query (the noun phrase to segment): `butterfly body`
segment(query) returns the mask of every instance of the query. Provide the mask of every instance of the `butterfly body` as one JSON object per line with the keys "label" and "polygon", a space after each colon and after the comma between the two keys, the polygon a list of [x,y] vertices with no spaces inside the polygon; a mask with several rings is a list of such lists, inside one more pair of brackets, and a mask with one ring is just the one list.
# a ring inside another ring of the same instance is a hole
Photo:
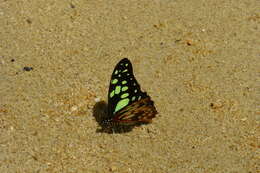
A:
{"label": "butterfly body", "polygon": [[151,99],[146,92],[142,92],[138,83],[134,76],[131,62],[126,58],[124,58],[117,64],[112,74],[108,95],[108,114],[105,120],[101,123],[106,126],[112,127],[116,125],[133,125],[145,123],[150,123],[157,113],[154,103]]}

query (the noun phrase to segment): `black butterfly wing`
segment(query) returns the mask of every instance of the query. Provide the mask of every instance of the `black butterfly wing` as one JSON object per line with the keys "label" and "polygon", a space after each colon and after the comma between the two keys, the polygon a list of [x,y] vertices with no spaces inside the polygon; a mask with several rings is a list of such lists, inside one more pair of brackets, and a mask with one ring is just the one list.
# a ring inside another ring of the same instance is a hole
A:
{"label": "black butterfly wing", "polygon": [[141,91],[140,86],[134,76],[131,62],[126,58],[124,58],[117,64],[112,74],[108,95],[108,115],[110,119],[115,117],[116,113],[135,102],[143,98],[148,97],[146,93]]}
{"label": "black butterfly wing", "polygon": [[115,125],[134,125],[142,123],[147,123],[151,122],[152,118],[154,118],[157,113],[154,103],[151,99],[146,92],[142,92],[138,83],[134,76],[131,62],[126,58],[124,58],[117,64],[113,72],[111,77],[108,95],[108,113],[106,118],[101,123],[107,128],[113,127]]}

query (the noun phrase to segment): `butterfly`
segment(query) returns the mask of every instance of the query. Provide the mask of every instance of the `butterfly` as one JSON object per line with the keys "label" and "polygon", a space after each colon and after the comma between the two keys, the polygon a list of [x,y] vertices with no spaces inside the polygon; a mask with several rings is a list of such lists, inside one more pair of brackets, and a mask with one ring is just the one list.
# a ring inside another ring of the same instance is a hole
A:
{"label": "butterfly", "polygon": [[105,118],[102,122],[102,126],[103,125],[107,127],[111,127],[119,125],[127,126],[131,125],[131,126],[139,124],[145,124],[150,123],[157,113],[154,103],[146,92],[142,92],[138,83],[134,76],[133,71],[132,65],[129,59],[123,58],[115,67],[111,77],[109,89],[108,94],[108,105],[107,114]]}

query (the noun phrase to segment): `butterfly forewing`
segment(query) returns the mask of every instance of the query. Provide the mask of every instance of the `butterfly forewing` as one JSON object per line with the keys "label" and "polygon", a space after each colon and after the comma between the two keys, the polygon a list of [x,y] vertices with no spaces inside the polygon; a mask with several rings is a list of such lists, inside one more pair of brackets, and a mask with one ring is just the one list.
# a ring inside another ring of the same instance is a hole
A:
{"label": "butterfly forewing", "polygon": [[150,122],[152,118],[154,118],[157,112],[154,106],[153,102],[147,94],[146,92],[142,92],[138,83],[134,76],[131,62],[126,58],[124,58],[117,64],[112,74],[108,95],[108,116],[106,122],[114,122],[121,123],[126,125],[129,124],[133,124],[137,122],[142,122],[146,123]]}
{"label": "butterfly forewing", "polygon": [[140,90],[140,86],[134,76],[131,62],[126,58],[124,58],[117,64],[114,70],[111,78],[109,90],[108,95],[108,111],[109,115],[113,117],[113,113],[114,114],[125,107],[131,104],[139,99],[143,98],[147,95],[146,94]]}

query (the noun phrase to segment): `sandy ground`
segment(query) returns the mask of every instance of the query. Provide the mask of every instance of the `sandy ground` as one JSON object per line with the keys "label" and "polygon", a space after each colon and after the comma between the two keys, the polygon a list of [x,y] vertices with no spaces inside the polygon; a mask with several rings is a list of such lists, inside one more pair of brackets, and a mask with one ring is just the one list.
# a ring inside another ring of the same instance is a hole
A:
{"label": "sandy ground", "polygon": [[[42,173],[46,172],[79,173],[105,172],[134,173],[255,173],[260,170],[259,161],[260,157],[259,126],[259,94],[257,97],[257,87],[259,79],[260,55],[259,43],[260,29],[259,0],[231,0],[227,1],[203,0],[144,0],[116,1],[86,0],[71,1],[61,0],[1,0],[0,5],[0,173]],[[135,75],[143,90],[148,92],[154,101],[159,113],[151,124],[138,127],[127,133],[108,134],[99,132],[100,128],[93,115],[93,108],[98,100],[107,100],[108,85],[114,66],[122,57],[127,57],[132,61]]]}

